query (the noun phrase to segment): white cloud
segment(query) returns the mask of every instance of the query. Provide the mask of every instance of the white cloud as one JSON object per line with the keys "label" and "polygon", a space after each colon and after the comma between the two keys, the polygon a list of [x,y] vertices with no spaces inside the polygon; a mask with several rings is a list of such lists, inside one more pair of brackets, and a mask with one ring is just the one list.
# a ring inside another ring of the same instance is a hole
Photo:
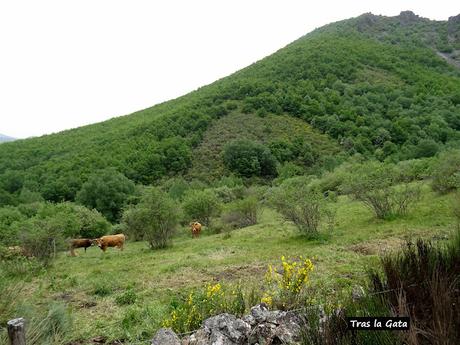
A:
{"label": "white cloud", "polygon": [[22,137],[34,136],[101,121],[114,116],[124,115],[179,96],[227,75],[260,59],[319,26],[367,12],[395,16],[402,10],[409,9],[420,15],[434,19],[443,20],[460,12],[460,6],[453,1],[326,1],[177,1],[117,1],[113,0],[69,1],[15,1],[0,2],[0,132],[11,136]]}

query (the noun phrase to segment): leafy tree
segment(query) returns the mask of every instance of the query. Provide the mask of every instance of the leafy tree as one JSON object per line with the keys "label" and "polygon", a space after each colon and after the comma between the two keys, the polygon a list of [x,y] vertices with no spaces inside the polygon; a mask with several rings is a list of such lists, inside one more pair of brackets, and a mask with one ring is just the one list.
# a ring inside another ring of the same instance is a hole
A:
{"label": "leafy tree", "polygon": [[203,223],[203,225],[209,225],[210,218],[218,214],[221,208],[219,200],[213,191],[209,190],[192,190],[187,192],[184,198],[182,205],[186,215],[190,221],[194,220]]}
{"label": "leafy tree", "polygon": [[316,186],[310,185],[311,179],[302,176],[289,179],[284,181],[280,186],[271,188],[269,200],[271,204],[286,220],[293,222],[299,231],[308,237],[314,237],[319,233],[321,225],[327,220],[331,224],[335,213],[328,203],[324,196]]}
{"label": "leafy tree", "polygon": [[231,171],[244,177],[258,176],[265,177],[271,177],[276,176],[276,160],[268,148],[258,143],[247,140],[241,140],[232,142],[226,145],[223,152],[223,158],[225,166]]}
{"label": "leafy tree", "polygon": [[78,218],[79,228],[77,236],[83,238],[88,238],[92,239],[100,237],[104,235],[109,231],[110,227],[110,223],[95,209],[91,210],[83,206],[78,205],[74,205],[73,210]]}
{"label": "leafy tree", "polygon": [[437,160],[434,168],[433,175],[432,188],[436,191],[440,193],[446,193],[452,190],[460,188],[460,150],[450,150],[440,155]]}
{"label": "leafy tree", "polygon": [[135,190],[135,186],[133,182],[114,169],[106,169],[97,172],[89,177],[88,181],[84,183],[77,195],[77,202],[90,208],[96,209],[110,221],[113,222],[119,219],[123,207],[129,196],[134,194]]}
{"label": "leafy tree", "polygon": [[439,146],[434,140],[430,139],[424,139],[426,140],[421,140],[415,148],[414,157],[415,158],[431,157],[435,155],[438,151],[439,150]]}
{"label": "leafy tree", "polygon": [[419,200],[420,194],[420,189],[417,185],[404,184],[396,187],[397,175],[393,165],[371,161],[360,165],[353,166],[353,173],[348,175],[348,178],[343,186],[345,192],[350,193],[355,199],[364,203],[375,215],[378,219],[384,219],[407,214],[409,207]]}
{"label": "leafy tree", "polygon": [[143,239],[147,240],[151,249],[164,248],[170,244],[173,234],[179,218],[178,206],[168,194],[154,187],[145,189],[140,201],[137,205],[129,207],[123,214],[122,221],[129,234],[133,234],[135,239]]}

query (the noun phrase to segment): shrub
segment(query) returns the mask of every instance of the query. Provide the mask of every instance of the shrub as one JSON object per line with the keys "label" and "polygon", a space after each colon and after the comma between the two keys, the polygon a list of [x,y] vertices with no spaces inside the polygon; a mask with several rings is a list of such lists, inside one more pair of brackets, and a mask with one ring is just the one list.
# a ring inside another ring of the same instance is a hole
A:
{"label": "shrub", "polygon": [[410,182],[414,181],[421,180],[428,178],[432,175],[433,162],[433,158],[425,158],[423,159],[413,159],[399,162],[395,167],[395,171],[396,175],[395,177],[398,182]]}
{"label": "shrub", "polygon": [[416,185],[403,184],[402,186],[393,186],[396,180],[396,176],[392,165],[376,162],[369,162],[355,167],[354,174],[350,174],[346,183],[344,190],[349,193],[356,199],[364,203],[375,215],[378,219],[385,219],[396,216],[407,214],[409,207],[419,199],[420,195],[420,188]]}
{"label": "shrub", "polygon": [[163,327],[167,327],[172,328],[175,332],[182,333],[198,329],[206,318],[225,312],[238,316],[242,316],[248,306],[245,301],[246,297],[244,294],[240,285],[233,287],[229,286],[225,287],[219,283],[215,284],[209,284],[203,289],[197,290],[190,292],[186,298],[179,300],[173,300],[171,303],[171,310],[168,318],[163,321]]}
{"label": "shrub", "polygon": [[77,236],[84,238],[97,238],[107,234],[111,226],[109,222],[95,209],[91,210],[82,206],[76,205],[72,208],[76,214],[78,218],[79,226],[79,230]]}
{"label": "shrub", "polygon": [[225,185],[220,187],[214,188],[214,191],[218,199],[224,203],[228,203],[233,201],[237,198],[235,194],[233,189]]}
{"label": "shrub", "polygon": [[289,179],[284,182],[278,187],[273,188],[270,197],[270,202],[281,215],[288,221],[292,221],[301,233],[310,237],[317,235],[320,229],[320,226],[326,214],[334,214],[333,210],[323,195],[315,186],[308,185],[309,179],[303,178],[297,178]]}
{"label": "shrub", "polygon": [[163,185],[167,190],[169,195],[174,199],[181,200],[186,192],[190,189],[190,187],[189,183],[182,178],[173,178],[165,182]]}
{"label": "shrub", "polygon": [[7,207],[0,208],[0,243],[6,246],[10,246],[18,244],[18,235],[14,228],[11,225],[16,222],[24,220],[25,216],[15,207],[9,206],[5,206]]}
{"label": "shrub", "polygon": [[228,225],[233,228],[241,228],[252,225],[257,224],[258,216],[260,210],[259,205],[257,200],[253,195],[244,199],[236,201],[229,205],[227,211],[222,215],[222,219],[223,223]]}
{"label": "shrub", "polygon": [[127,230],[128,234],[134,234],[135,238],[143,238],[148,241],[151,249],[164,248],[169,245],[179,217],[177,204],[164,192],[157,188],[149,188],[144,191],[140,201],[137,205],[132,206],[125,211],[123,215],[122,221]]}
{"label": "shrub", "polygon": [[276,160],[268,148],[261,144],[247,140],[243,140],[239,141],[235,141],[228,144],[224,147],[223,154],[223,160],[226,167],[231,171],[241,176],[246,177],[258,176],[263,177],[271,177],[276,176]]}
{"label": "shrub", "polygon": [[270,306],[283,309],[291,309],[304,303],[304,294],[309,282],[309,276],[314,267],[311,261],[300,256],[298,259],[287,259],[282,255],[281,260],[282,267],[278,272],[273,266],[269,265],[268,271],[266,272],[265,279],[266,285],[268,288],[261,300],[263,302]]}
{"label": "shrub", "polygon": [[214,192],[210,190],[205,190],[199,191],[195,190],[187,193],[183,201],[182,205],[186,215],[190,221],[198,221],[204,225],[209,225],[210,219],[213,216],[217,215],[220,211],[221,205]]}
{"label": "shrub", "polygon": [[21,245],[26,254],[26,255],[34,257],[45,266],[49,266],[54,258],[55,258],[57,249],[64,247],[62,233],[59,227],[55,226],[54,222],[44,219],[31,219],[19,224],[20,239]]}
{"label": "shrub", "polygon": [[459,187],[460,185],[460,150],[451,150],[453,151],[448,151],[441,154],[436,162],[436,166],[433,173],[433,177],[432,188],[437,192],[442,193],[446,193]]}

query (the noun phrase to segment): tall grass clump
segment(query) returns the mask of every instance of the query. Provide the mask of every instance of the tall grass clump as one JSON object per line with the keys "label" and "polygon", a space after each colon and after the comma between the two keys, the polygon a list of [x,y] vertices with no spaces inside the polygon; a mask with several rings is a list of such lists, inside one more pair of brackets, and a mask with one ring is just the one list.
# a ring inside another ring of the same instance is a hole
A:
{"label": "tall grass clump", "polygon": [[453,239],[449,244],[435,246],[430,242],[421,239],[414,243],[408,243],[404,250],[398,254],[388,255],[382,258],[383,276],[375,273],[371,275],[374,288],[377,292],[387,291],[383,295],[395,314],[410,316],[413,327],[406,340],[410,344],[455,344],[460,338],[460,232],[458,229]]}

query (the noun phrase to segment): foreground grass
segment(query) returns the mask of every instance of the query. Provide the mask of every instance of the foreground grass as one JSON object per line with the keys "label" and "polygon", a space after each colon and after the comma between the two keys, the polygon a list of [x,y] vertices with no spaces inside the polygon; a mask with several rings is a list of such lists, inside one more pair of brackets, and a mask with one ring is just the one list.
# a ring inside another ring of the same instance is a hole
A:
{"label": "foreground grass", "polygon": [[[97,248],[89,248],[86,254],[81,250],[78,257],[70,257],[65,253],[60,254],[53,266],[47,271],[25,281],[21,292],[17,315],[26,315],[31,308],[44,308],[55,302],[67,304],[73,318],[73,331],[67,335],[69,340],[82,340],[81,344],[96,336],[103,336],[109,339],[129,339],[129,343],[151,337],[167,313],[171,298],[185,293],[189,289],[214,281],[233,283],[240,282],[245,287],[262,284],[267,264],[277,264],[281,255],[311,257],[315,267],[311,280],[319,299],[338,295],[358,283],[364,283],[366,268],[376,263],[381,251],[397,249],[404,240],[419,237],[441,240],[449,235],[454,223],[451,213],[451,195],[441,196],[432,193],[426,184],[423,188],[423,198],[406,217],[385,221],[377,221],[370,212],[359,203],[344,197],[339,197],[336,226],[333,232],[320,239],[312,241],[299,236],[291,224],[282,221],[278,214],[269,209],[264,209],[258,225],[234,231],[230,235],[205,233],[198,239],[189,238],[188,230],[182,229],[171,248],[155,251],[149,250],[146,243],[139,242],[135,243],[128,242],[123,252],[113,249],[104,254]],[[126,298],[126,291],[130,291],[130,298]]]}

